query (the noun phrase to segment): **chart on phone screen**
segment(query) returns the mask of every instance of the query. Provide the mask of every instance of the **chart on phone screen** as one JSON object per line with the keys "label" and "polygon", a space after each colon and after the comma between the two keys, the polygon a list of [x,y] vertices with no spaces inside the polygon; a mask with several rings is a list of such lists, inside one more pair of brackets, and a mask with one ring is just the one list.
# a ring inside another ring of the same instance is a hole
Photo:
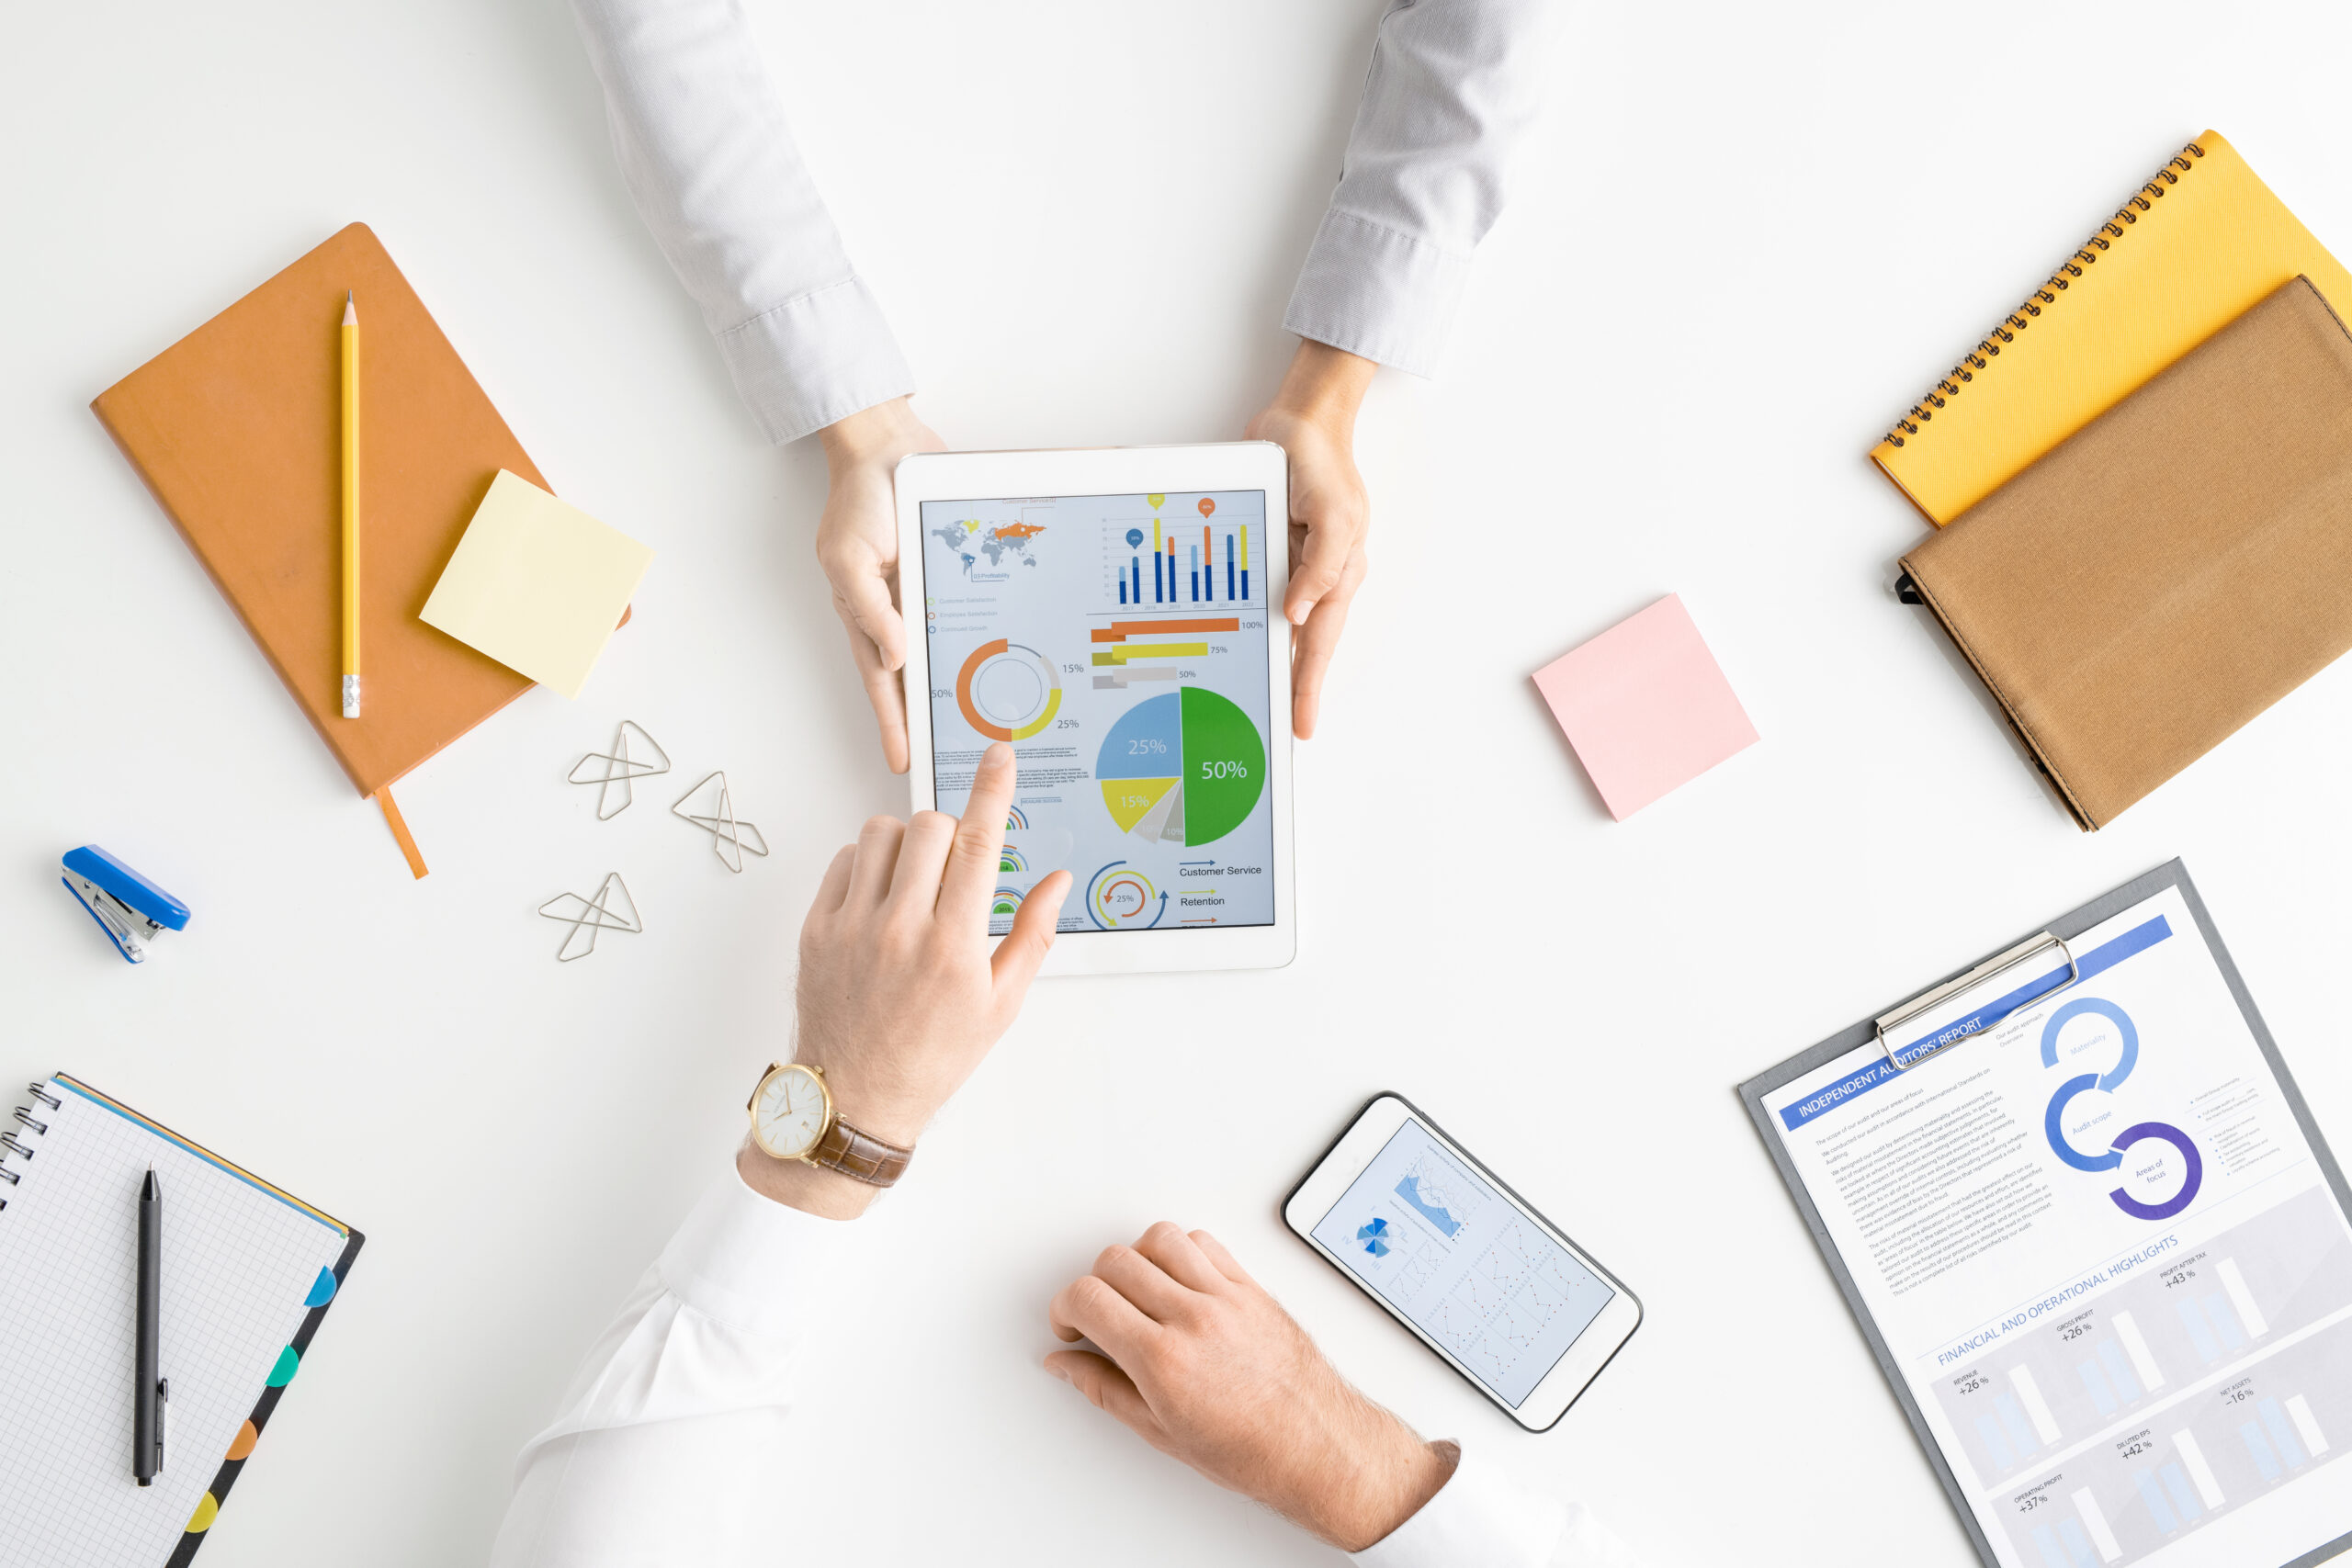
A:
{"label": "chart on phone screen", "polygon": [[1057,922],[1061,931],[1175,930],[1271,924],[1274,912],[1272,803],[1268,795],[1269,638],[1264,586],[1265,494],[1255,491],[927,502],[922,504],[935,785],[940,810],[960,815],[978,760],[992,740],[1011,742],[1018,758],[1018,785],[991,910],[992,931],[1002,933],[1038,881],[1066,868],[1075,883]]}
{"label": "chart on phone screen", "polygon": [[1514,1407],[1521,1403],[1615,1292],[1485,1180],[1442,1146],[1418,1122],[1408,1120],[1312,1231],[1317,1240]]}

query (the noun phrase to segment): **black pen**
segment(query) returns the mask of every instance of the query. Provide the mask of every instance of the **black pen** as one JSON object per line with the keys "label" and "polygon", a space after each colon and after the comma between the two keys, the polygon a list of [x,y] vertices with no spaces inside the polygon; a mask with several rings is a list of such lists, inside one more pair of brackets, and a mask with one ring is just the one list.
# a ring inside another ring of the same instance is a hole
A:
{"label": "black pen", "polygon": [[148,1486],[162,1468],[164,1453],[164,1405],[168,1396],[168,1382],[160,1376],[160,1292],[161,1210],[159,1188],[151,1164],[139,1198],[135,1370],[134,1378],[134,1477],[141,1487]]}

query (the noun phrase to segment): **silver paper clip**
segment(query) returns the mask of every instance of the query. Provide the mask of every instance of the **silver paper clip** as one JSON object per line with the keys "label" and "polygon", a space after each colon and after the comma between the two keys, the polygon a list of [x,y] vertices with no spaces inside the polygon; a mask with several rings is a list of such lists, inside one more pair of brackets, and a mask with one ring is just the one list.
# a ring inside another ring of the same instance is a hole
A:
{"label": "silver paper clip", "polygon": [[[547,918],[569,922],[570,928],[557,953],[558,962],[570,962],[594,952],[598,931],[613,930],[631,934],[642,933],[641,919],[623,879],[616,871],[608,874],[593,900],[571,893],[561,894],[541,905],[537,912]],[[617,890],[621,905],[618,908],[607,902]],[[587,932],[586,941],[571,951],[582,930]],[[559,911],[556,906],[570,906]]]}
{"label": "silver paper clip", "polygon": [[[608,820],[633,804],[633,779],[666,773],[672,766],[666,753],[642,727],[626,718],[617,726],[610,753],[590,753],[576,762],[567,778],[570,783],[599,786],[597,817],[600,821]],[[658,760],[656,763],[633,759],[628,736],[633,729]],[[620,804],[606,808],[613,790],[617,785],[621,792]],[[603,762],[605,768],[583,778],[582,771],[595,762]]]}
{"label": "silver paper clip", "polygon": [[[2080,965],[2065,941],[2046,931],[1990,958],[1966,973],[1927,992],[1876,1020],[1876,1039],[1890,1066],[1897,1071],[1906,1070],[1963,1039],[1970,1038],[2003,1017],[2060,993],[2080,980]],[[2054,946],[2064,958],[2067,967],[2064,979],[2030,996],[2022,996],[1997,1012],[1971,1021],[1973,1027],[1946,1032],[1917,1051],[1905,1058],[1887,1037],[1889,1032],[1956,996],[1981,986]]]}
{"label": "silver paper clip", "polygon": [[[724,771],[710,773],[673,805],[673,813],[711,833],[714,852],[731,872],[741,873],[744,852],[763,856],[769,852],[762,834],[755,825],[735,819]],[[716,780],[718,787],[713,811],[707,815],[685,810],[685,804]],[[728,852],[730,848],[735,852],[731,860]]]}

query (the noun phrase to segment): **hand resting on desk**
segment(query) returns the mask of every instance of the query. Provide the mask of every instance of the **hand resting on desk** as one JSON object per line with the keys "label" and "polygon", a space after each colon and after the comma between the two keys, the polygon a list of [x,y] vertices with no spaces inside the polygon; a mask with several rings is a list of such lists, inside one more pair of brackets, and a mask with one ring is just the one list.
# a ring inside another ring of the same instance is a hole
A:
{"label": "hand resting on desk", "polygon": [[1359,1551],[1389,1535],[1444,1487],[1454,1461],[1342,1379],[1306,1334],[1213,1235],[1163,1221],[1150,1227],[1132,1247],[1113,1245],[1098,1258],[1093,1270],[1060,1291],[1048,1310],[1053,1329],[1063,1341],[1089,1340],[1100,1352],[1057,1350],[1045,1366],[1159,1450],[1224,1486],[1252,1497],[1343,1551]]}

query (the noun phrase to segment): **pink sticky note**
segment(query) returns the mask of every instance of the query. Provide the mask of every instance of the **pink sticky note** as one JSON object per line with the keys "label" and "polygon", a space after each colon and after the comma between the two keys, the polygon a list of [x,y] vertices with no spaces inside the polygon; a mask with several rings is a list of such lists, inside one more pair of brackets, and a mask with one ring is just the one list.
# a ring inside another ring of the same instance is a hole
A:
{"label": "pink sticky note", "polygon": [[1759,738],[1678,595],[1668,595],[1538,671],[1533,679],[1615,820],[1621,820],[1757,741]]}

